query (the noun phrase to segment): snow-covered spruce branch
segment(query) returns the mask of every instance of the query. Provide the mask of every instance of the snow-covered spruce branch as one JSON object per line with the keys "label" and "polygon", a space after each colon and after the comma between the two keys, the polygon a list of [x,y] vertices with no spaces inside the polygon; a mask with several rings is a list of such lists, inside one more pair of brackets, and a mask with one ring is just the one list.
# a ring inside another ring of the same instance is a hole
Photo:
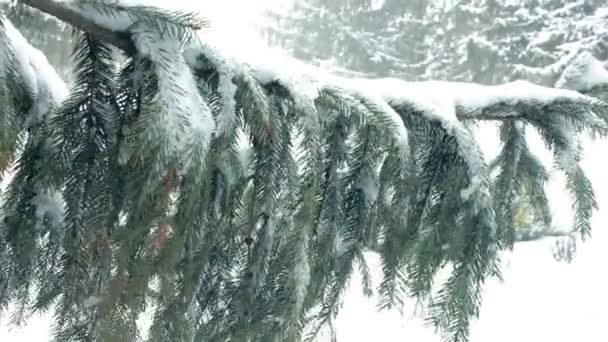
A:
{"label": "snow-covered spruce branch", "polygon": [[[384,278],[379,290],[382,308],[399,305],[406,294],[416,296],[429,306],[429,320],[455,341],[467,340],[469,320],[478,314],[482,282],[497,271],[496,252],[513,244],[514,197],[524,193],[539,212],[549,213],[545,188],[548,173],[527,146],[526,129],[536,129],[553,152],[574,200],[576,231],[587,237],[596,199],[580,165],[579,132],[607,133],[608,106],[604,102],[572,91],[546,88],[520,81],[493,87],[462,83],[351,79],[269,66],[226,56],[223,52],[193,38],[201,22],[191,15],[108,1],[82,1],[21,0],[83,31],[74,51],[76,83],[70,94],[46,96],[59,88],[56,74],[6,20],[2,20],[2,89],[6,106],[2,118],[13,133],[1,136],[7,153],[15,155],[14,175],[4,199],[0,238],[0,308],[10,301],[18,302],[18,322],[34,311],[53,307],[56,312],[55,334],[59,341],[71,341],[84,333],[94,340],[135,340],[139,334],[136,322],[150,299],[155,308],[150,341],[227,340],[271,341],[310,338],[337,313],[342,295],[356,266],[367,275],[364,253],[372,248],[382,255]],[[501,123],[502,152],[489,169],[471,128],[472,121],[493,120]],[[438,271],[451,264],[452,273],[440,290],[432,286]],[[123,49],[127,62],[118,69],[110,45]]]}
{"label": "snow-covered spruce branch", "polygon": [[100,25],[86,16],[76,9],[69,7],[70,1],[40,0],[20,0],[19,2],[30,6],[43,12],[54,16],[60,20],[69,24],[78,29],[88,33],[98,39],[109,43],[127,52],[134,52],[135,48],[128,33],[114,30]]}

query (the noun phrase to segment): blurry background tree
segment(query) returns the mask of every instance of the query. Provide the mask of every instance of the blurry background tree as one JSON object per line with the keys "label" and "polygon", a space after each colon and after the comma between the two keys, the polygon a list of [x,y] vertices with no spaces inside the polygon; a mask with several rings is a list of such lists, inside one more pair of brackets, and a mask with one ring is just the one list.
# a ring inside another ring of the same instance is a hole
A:
{"label": "blurry background tree", "polygon": [[608,59],[608,30],[605,18],[608,14],[607,1],[595,0],[564,1],[560,0],[479,0],[467,1],[445,0],[337,0],[333,1],[315,0],[296,0],[289,15],[277,14],[267,30],[271,42],[283,45],[297,57],[318,64],[326,64],[383,77],[387,76],[407,78],[412,80],[435,79],[454,81],[472,81],[488,84],[495,84],[521,78],[545,85],[554,85],[570,60],[586,50],[600,60]]}
{"label": "blurry background tree", "polygon": [[318,64],[354,70],[376,76],[408,76],[414,79],[420,72],[411,65],[425,61],[433,28],[437,26],[432,24],[432,19],[438,19],[436,8],[432,6],[428,0],[402,1],[398,0],[379,1],[371,0],[339,0],[335,1],[313,0],[294,1],[293,9],[288,16],[283,13],[276,15],[275,20],[268,28],[269,39],[274,44],[279,44],[290,51],[295,57]]}

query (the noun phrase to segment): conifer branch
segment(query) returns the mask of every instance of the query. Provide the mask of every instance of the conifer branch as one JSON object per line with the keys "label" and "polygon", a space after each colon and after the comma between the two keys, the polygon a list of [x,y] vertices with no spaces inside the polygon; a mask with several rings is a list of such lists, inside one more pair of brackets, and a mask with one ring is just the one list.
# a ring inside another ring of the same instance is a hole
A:
{"label": "conifer branch", "polygon": [[[323,75],[293,80],[281,72],[226,58],[221,52],[200,44],[183,53],[199,25],[191,16],[142,7],[123,7],[110,2],[21,0],[85,32],[75,48],[77,83],[69,97],[40,104],[51,88],[24,57],[35,49],[10,40],[22,36],[0,29],[0,47],[5,55],[1,90],[9,89],[7,118],[20,120],[34,112],[29,125],[16,125],[15,132],[28,132],[0,221],[0,263],[8,275],[1,278],[0,306],[16,298],[20,302],[19,321],[28,314],[30,284],[46,285],[36,293],[36,309],[48,308],[59,295],[57,335],[67,341],[75,331],[86,331],[94,340],[107,341],[101,335],[123,330],[136,335],[135,320],[151,299],[157,306],[152,334],[160,340],[244,340],[259,341],[299,339],[307,323],[329,323],[364,252],[380,245],[385,279],[379,289],[383,308],[399,304],[407,292],[430,307],[429,320],[456,341],[467,340],[469,321],[479,313],[482,282],[497,272],[497,253],[508,244],[513,232],[514,198],[525,189],[546,227],[550,220],[545,188],[548,173],[525,146],[525,125],[538,131],[552,151],[559,167],[566,175],[577,214],[576,231],[588,236],[595,199],[589,182],[582,171],[577,135],[587,132],[608,134],[608,104],[577,92],[539,87],[523,81],[492,87],[464,83],[347,79]],[[508,121],[501,137],[505,146],[495,165],[499,175],[493,184],[484,156],[469,123],[481,120]],[[433,297],[433,285],[442,266],[454,265],[449,281]],[[90,246],[97,243],[99,232],[110,243],[103,258],[93,257]],[[128,62],[119,73],[109,44],[125,51]],[[106,300],[112,308],[91,312],[82,309],[81,303],[95,303]],[[9,144],[16,150],[16,137]]]}
{"label": "conifer branch", "polygon": [[97,24],[89,18],[85,16],[80,12],[69,7],[66,2],[62,1],[46,0],[19,0],[20,2],[30,6],[55,17],[61,21],[65,22],[78,29],[89,34],[97,39],[111,44],[129,54],[136,51],[135,46],[128,32],[117,32]]}

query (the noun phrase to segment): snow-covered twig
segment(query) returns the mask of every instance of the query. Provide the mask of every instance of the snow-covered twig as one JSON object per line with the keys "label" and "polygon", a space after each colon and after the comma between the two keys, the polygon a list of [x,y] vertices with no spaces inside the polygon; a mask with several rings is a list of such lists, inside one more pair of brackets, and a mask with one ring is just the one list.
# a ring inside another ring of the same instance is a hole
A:
{"label": "snow-covered twig", "polygon": [[85,15],[85,14],[70,6],[72,1],[36,0],[21,0],[21,2],[53,16],[62,21],[68,23],[74,27],[90,34],[99,40],[107,42],[127,52],[132,52],[136,51],[135,46],[130,36],[127,32],[122,32],[116,31],[98,24]]}

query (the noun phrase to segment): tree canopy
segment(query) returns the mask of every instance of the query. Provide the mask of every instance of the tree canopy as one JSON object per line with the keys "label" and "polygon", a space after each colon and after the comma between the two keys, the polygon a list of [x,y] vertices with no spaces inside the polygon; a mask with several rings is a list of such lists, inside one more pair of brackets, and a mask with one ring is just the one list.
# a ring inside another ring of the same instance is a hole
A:
{"label": "tree canopy", "polygon": [[[31,46],[5,16],[0,25],[1,161],[9,182],[3,195],[0,234],[0,309],[16,302],[12,321],[23,324],[32,313],[49,309],[55,312],[54,333],[57,341],[133,341],[145,336],[149,341],[297,341],[314,338],[340,309],[341,298],[353,272],[362,272],[367,291],[371,291],[365,253],[372,249],[381,254],[384,278],[378,289],[382,308],[398,307],[405,296],[414,296],[425,305],[429,322],[441,330],[449,341],[467,341],[470,320],[478,315],[484,280],[500,274],[499,253],[514,244],[514,202],[519,195],[526,195],[550,223],[546,192],[547,170],[527,146],[526,132],[535,129],[555,156],[556,166],[565,174],[575,213],[575,229],[584,238],[591,234],[590,218],[596,205],[592,187],[579,164],[582,151],[577,137],[584,132],[602,136],[608,133],[608,104],[572,90],[548,88],[521,81],[492,86],[453,82],[408,82],[397,79],[355,79],[326,74],[313,69],[248,60],[207,44],[196,32],[208,24],[196,15],[147,6],[142,1],[20,0],[19,4],[30,6],[73,26],[77,35],[73,54],[75,83],[69,90],[41,52]],[[499,122],[502,151],[496,160],[487,161],[471,128],[479,121]],[[140,331],[136,320],[148,309],[154,312],[150,331]],[[439,271],[450,273],[445,284],[435,285]]]}

